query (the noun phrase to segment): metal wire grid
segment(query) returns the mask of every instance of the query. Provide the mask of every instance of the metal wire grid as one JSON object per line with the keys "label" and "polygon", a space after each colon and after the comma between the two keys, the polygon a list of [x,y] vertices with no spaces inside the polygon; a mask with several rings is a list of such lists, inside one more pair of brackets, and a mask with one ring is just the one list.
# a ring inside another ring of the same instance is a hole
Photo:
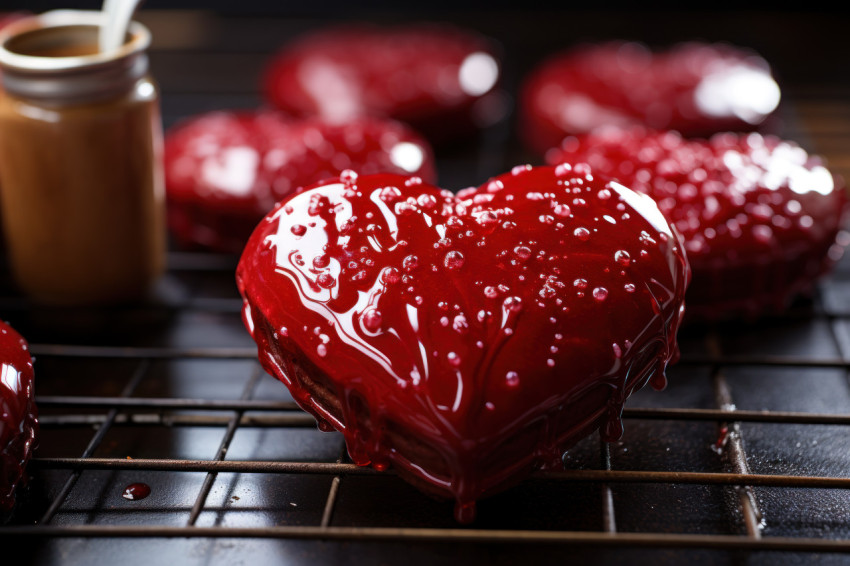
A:
{"label": "metal wire grid", "polygon": [[[602,523],[597,531],[484,529],[472,527],[436,528],[348,527],[331,525],[343,479],[349,476],[378,474],[348,462],[342,452],[335,462],[304,461],[292,462],[224,459],[239,427],[279,428],[310,427],[315,423],[310,415],[300,412],[294,402],[250,399],[263,373],[256,362],[239,399],[215,400],[196,398],[145,398],[134,395],[155,360],[194,359],[257,359],[253,348],[153,348],[32,344],[35,357],[133,360],[138,367],[118,397],[40,396],[39,406],[65,412],[43,417],[41,426],[53,428],[95,426],[96,432],[78,458],[35,458],[31,464],[36,470],[70,470],[70,474],[35,525],[0,527],[0,536],[81,537],[159,537],[256,538],[513,543],[553,543],[565,545],[601,545],[623,547],[694,548],[761,551],[850,552],[850,540],[762,536],[763,515],[752,489],[756,487],[850,489],[850,478],[750,473],[740,423],[766,423],[792,425],[850,425],[850,414],[737,410],[725,372],[728,368],[753,366],[809,368],[836,368],[847,374],[850,364],[842,358],[722,355],[716,331],[705,334],[707,356],[686,356],[678,363],[685,368],[710,367],[716,408],[625,408],[624,419],[715,422],[718,428],[717,450],[722,449],[727,463],[725,472],[613,469],[609,445],[601,443],[602,468],[538,473],[528,481],[540,480],[601,485]],[[52,524],[84,470],[206,472],[184,526],[60,525]],[[316,475],[331,478],[320,521],[312,526],[281,525],[261,527],[196,526],[217,475],[225,472],[243,474],[293,474]],[[746,531],[743,535],[644,533],[617,531],[617,512],[610,484],[648,484],[723,485],[734,491]],[[161,458],[128,459],[92,457],[111,429],[124,426],[225,427],[215,457],[208,460]],[[816,305],[815,314],[797,313],[799,317],[814,316],[827,320],[834,343],[841,348],[834,324],[849,317],[845,314],[831,313]],[[199,258],[189,255],[172,258],[179,265],[182,257],[191,270]],[[225,265],[207,265],[213,269],[227,270]]]}

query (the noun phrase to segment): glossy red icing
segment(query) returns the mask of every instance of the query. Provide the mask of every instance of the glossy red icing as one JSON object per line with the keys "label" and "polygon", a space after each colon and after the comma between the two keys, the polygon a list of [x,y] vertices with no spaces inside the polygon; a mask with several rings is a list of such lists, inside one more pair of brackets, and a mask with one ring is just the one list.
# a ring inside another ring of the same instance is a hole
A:
{"label": "glossy red icing", "polygon": [[530,147],[541,153],[559,144],[566,135],[584,133],[605,125],[627,126],[644,125],[652,128],[677,130],[687,136],[710,135],[717,132],[751,130],[766,119],[779,102],[780,92],[765,61],[752,52],[723,44],[684,43],[662,52],[652,53],[644,44],[613,42],[600,45],[587,46],[555,56],[531,73],[523,87],[520,124],[524,138]]}
{"label": "glossy red icing", "polygon": [[38,428],[36,407],[34,403],[34,375],[32,361],[26,341],[6,323],[0,321],[0,511],[10,511],[15,502],[14,491],[23,478],[24,469],[34,447]]}
{"label": "glossy red icing", "polygon": [[782,310],[795,295],[810,289],[815,279],[840,257],[847,238],[839,232],[847,207],[846,193],[816,156],[810,156],[794,143],[756,134],[719,134],[706,141],[687,141],[675,132],[650,132],[640,128],[625,130],[610,127],[588,135],[564,139],[560,148],[548,152],[548,162],[586,162],[597,172],[617,179],[639,192],[650,195],[683,236],[694,279],[687,296],[689,317],[716,318],[737,314],[754,315],[767,309]]}
{"label": "glossy red icing", "polygon": [[165,145],[165,166],[170,228],[177,239],[184,245],[195,245],[233,253],[240,252],[257,223],[278,201],[299,188],[336,175],[346,168],[354,167],[369,173],[384,172],[414,174],[432,181],[435,176],[432,152],[427,142],[406,126],[394,121],[366,118],[335,124],[316,119],[295,120],[273,111],[243,112],[218,111],[201,115],[184,122],[168,132]]}
{"label": "glossy red icing", "polygon": [[[323,423],[343,432],[353,461],[383,469],[392,463],[405,478],[429,492],[456,498],[458,519],[471,520],[476,499],[519,480],[536,468],[558,466],[563,449],[601,425],[606,439],[616,439],[622,432],[620,417],[625,398],[652,377],[654,386],[663,387],[665,366],[677,353],[675,337],[689,272],[679,241],[650,199],[592,175],[587,168],[521,166],[476,188],[453,194],[412,178],[394,175],[359,176],[345,171],[340,180],[325,181],[281,203],[257,228],[246,247],[237,270],[237,282],[244,299],[243,319],[257,342],[263,366],[288,386],[299,404]],[[327,395],[309,381],[321,383],[337,401],[329,404]],[[309,378],[298,377],[297,367],[311,369]]]}
{"label": "glossy red icing", "polygon": [[266,98],[278,108],[297,115],[309,116],[318,115],[330,120],[341,120],[364,115],[394,118],[409,123],[432,139],[443,140],[488,125],[496,116],[490,96],[499,79],[499,67],[494,48],[488,40],[471,32],[445,26],[414,25],[390,27],[360,25],[330,28],[309,34],[286,46],[268,66],[265,78]]}

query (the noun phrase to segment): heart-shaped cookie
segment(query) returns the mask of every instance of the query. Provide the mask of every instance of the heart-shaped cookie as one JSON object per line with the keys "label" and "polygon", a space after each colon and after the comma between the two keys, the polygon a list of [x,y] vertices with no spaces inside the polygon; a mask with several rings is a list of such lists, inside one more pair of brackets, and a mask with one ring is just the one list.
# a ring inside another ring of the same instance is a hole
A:
{"label": "heart-shaped cookie", "polygon": [[780,99],[780,91],[765,60],[752,51],[721,43],[715,44],[688,42],[655,53],[640,42],[615,42],[586,45],[551,57],[527,76],[522,88],[520,109],[522,116],[520,126],[527,145],[541,153],[558,144],[565,136],[584,133],[605,125],[627,126],[644,125],[652,128],[676,130],[687,136],[707,135],[725,131],[747,131],[759,127],[776,108]]}
{"label": "heart-shaped cookie", "polygon": [[15,502],[15,489],[24,476],[24,469],[32,454],[38,430],[37,412],[34,400],[34,376],[33,365],[27,342],[14,329],[0,320],[0,525],[3,521],[2,514],[11,510]]}
{"label": "heart-shaped cookie", "polygon": [[850,210],[843,183],[825,168],[820,158],[809,154],[795,143],[757,134],[720,133],[707,140],[686,140],[675,132],[654,132],[638,127],[629,129],[601,128],[588,135],[565,138],[560,147],[547,152],[548,162],[588,163],[596,173],[618,179],[638,192],[650,195],[683,237],[694,279],[687,296],[689,319],[715,319],[742,316],[751,318],[766,312],[782,312],[798,294],[809,294],[817,280],[841,257],[848,236],[840,230]]}
{"label": "heart-shaped cookie", "polygon": [[179,243],[192,247],[205,247],[228,253],[240,253],[255,226],[275,203],[303,187],[351,168],[370,173],[385,172],[417,175],[429,180],[435,178],[432,152],[427,142],[405,125],[394,121],[375,118],[360,118],[338,123],[317,119],[294,119],[279,112],[260,110],[256,111],[216,111],[192,117],[169,131],[165,139],[164,160],[169,227]]}
{"label": "heart-shaped cookie", "polygon": [[392,464],[405,479],[428,492],[456,498],[458,520],[471,520],[475,499],[514,483],[536,468],[559,465],[563,450],[601,425],[606,439],[621,435],[620,415],[626,396],[649,381],[662,388],[664,367],[677,353],[675,336],[689,274],[679,236],[668,225],[651,199],[592,175],[588,167],[520,167],[477,188],[452,193],[423,183],[419,178],[385,174],[360,177],[348,170],[339,179],[322,182],[280,203],[255,230],[237,268],[237,282],[244,299],[244,322],[258,343],[262,365],[287,385],[298,403],[317,418],[324,428],[343,431],[353,461],[383,469]]}

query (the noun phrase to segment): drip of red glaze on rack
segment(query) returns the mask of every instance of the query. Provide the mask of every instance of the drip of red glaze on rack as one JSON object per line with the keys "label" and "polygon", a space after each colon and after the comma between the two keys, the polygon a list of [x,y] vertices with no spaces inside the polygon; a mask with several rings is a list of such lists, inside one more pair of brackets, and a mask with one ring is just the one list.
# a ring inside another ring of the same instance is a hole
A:
{"label": "drip of red glaze on rack", "polygon": [[15,499],[14,492],[16,487],[25,480],[24,469],[32,453],[38,432],[37,412],[34,400],[34,373],[32,360],[27,342],[7,324],[0,320],[0,512],[8,511],[13,507]]}
{"label": "drip of red glaze on rack", "polygon": [[144,499],[148,497],[151,493],[151,487],[147,484],[139,482],[127,485],[122,493],[122,498],[133,501]]}
{"label": "drip of red glaze on rack", "polygon": [[237,269],[237,282],[245,300],[243,319],[257,342],[263,366],[288,386],[297,402],[323,423],[343,432],[353,461],[383,469],[392,464],[400,475],[426,491],[455,498],[458,521],[472,521],[477,499],[517,481],[535,469],[559,465],[562,450],[602,425],[611,439],[619,436],[622,405],[628,395],[652,378],[655,386],[663,386],[663,369],[678,352],[675,336],[689,273],[679,239],[650,199],[593,175],[588,167],[522,167],[457,195],[423,183],[419,178],[394,175],[359,176],[348,171],[283,202],[256,228]]}

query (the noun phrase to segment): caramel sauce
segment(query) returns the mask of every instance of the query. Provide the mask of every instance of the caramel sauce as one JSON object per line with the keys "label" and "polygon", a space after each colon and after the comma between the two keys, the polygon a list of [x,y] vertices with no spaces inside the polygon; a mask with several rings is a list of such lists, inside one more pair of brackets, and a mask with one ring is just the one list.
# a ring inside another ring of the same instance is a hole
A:
{"label": "caramel sauce", "polygon": [[10,264],[18,286],[38,301],[57,304],[88,304],[116,302],[139,296],[164,269],[164,191],[158,153],[161,146],[158,105],[154,85],[144,78],[126,97],[102,103],[57,107],[41,106],[7,95],[0,97],[0,191],[3,197],[2,215]]}
{"label": "caramel sauce", "polygon": [[75,57],[93,55],[99,52],[97,44],[86,44],[78,45],[63,45],[27,50],[21,53],[30,56],[57,58],[66,57]]}

